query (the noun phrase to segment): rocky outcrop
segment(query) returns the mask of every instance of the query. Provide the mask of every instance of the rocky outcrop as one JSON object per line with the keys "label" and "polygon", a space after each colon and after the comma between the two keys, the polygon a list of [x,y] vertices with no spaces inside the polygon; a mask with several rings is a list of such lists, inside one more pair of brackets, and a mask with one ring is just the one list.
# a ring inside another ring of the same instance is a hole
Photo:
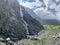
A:
{"label": "rocky outcrop", "polygon": [[0,34],[2,34],[2,33],[8,37],[13,37],[20,38],[25,37],[26,33],[22,24],[20,16],[20,9],[19,11],[20,7],[19,2],[18,4],[17,0],[0,0],[0,32],[1,30]]}
{"label": "rocky outcrop", "polygon": [[[2,34],[6,36],[6,37],[15,38],[22,39],[20,38],[25,38],[27,33],[26,32],[26,28],[24,26],[24,21],[22,21],[25,20],[28,24],[28,30],[30,35],[36,34],[43,29],[43,26],[39,23],[41,22],[39,22],[33,18],[32,18],[30,14],[27,13],[23,7],[22,6],[23,10],[22,11],[24,16],[23,17],[23,18],[21,18],[20,10],[20,6],[18,2],[16,1],[18,0],[0,0],[0,34]],[[24,19],[22,20],[20,19]]]}
{"label": "rocky outcrop", "polygon": [[23,19],[27,22],[28,26],[28,30],[30,35],[34,35],[41,31],[43,29],[44,29],[40,22],[35,19],[27,12],[23,6],[21,6],[22,8],[23,15]]}
{"label": "rocky outcrop", "polygon": [[0,42],[0,45],[7,45],[4,43]]}

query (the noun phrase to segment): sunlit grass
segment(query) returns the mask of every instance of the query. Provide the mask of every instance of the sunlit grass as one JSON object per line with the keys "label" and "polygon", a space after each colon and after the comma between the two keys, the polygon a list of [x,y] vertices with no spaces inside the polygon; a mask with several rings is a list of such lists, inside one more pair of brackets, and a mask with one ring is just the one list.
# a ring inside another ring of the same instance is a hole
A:
{"label": "sunlit grass", "polygon": [[43,25],[45,29],[50,30],[60,30],[60,25]]}
{"label": "sunlit grass", "polygon": [[37,41],[36,40],[32,40],[30,39],[25,42],[25,43],[29,45],[33,45],[37,43]]}

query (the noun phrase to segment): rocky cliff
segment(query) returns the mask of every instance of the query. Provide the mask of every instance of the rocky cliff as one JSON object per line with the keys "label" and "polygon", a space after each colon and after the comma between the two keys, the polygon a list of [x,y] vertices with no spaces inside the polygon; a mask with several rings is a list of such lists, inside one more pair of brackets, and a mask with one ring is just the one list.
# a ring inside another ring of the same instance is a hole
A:
{"label": "rocky cliff", "polygon": [[0,0],[0,34],[3,34],[7,36],[8,37],[13,37],[20,38],[25,37],[26,33],[23,27],[20,16],[20,9],[19,11],[20,7],[20,6],[18,2],[16,1],[18,0]]}
{"label": "rocky cliff", "polygon": [[[22,9],[23,15],[23,17],[21,17],[20,10],[20,6],[18,2],[16,1],[18,0],[0,0],[0,34],[2,34],[6,36],[6,37],[15,38],[22,39],[20,38],[25,38],[27,34],[27,32],[29,32],[29,36],[30,35],[36,34],[43,29],[43,26],[39,23],[41,22],[39,22],[33,18],[32,18],[30,14],[25,11],[24,7],[22,7],[23,11]],[[26,23],[28,23],[28,27],[27,24]],[[25,26],[26,24],[26,28]],[[28,31],[27,30],[28,28]]]}
{"label": "rocky cliff", "polygon": [[40,22],[35,19],[27,12],[23,6],[21,6],[22,8],[23,15],[23,19],[27,22],[28,26],[28,30],[30,35],[32,35],[36,34],[43,29],[43,27]]}

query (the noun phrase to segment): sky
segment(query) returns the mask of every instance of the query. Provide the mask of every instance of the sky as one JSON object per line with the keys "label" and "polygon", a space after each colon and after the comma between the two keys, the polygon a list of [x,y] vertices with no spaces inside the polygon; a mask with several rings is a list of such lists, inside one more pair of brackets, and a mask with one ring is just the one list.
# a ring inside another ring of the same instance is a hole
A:
{"label": "sky", "polygon": [[[45,18],[48,16],[48,15],[47,14],[51,15],[50,16],[49,18],[51,19],[55,19],[60,20],[60,14],[59,16],[60,12],[60,5],[55,5],[58,3],[55,3],[60,1],[60,0],[19,0],[20,5],[22,5],[31,9],[35,9],[33,10],[37,15],[43,18],[45,16]],[[39,11],[42,12],[42,14],[41,15],[38,15],[39,14],[41,13],[38,13]],[[43,16],[43,12],[45,15],[46,13],[47,16],[44,15]],[[54,2],[53,3],[53,1],[54,1]],[[49,8],[48,9],[48,7],[49,7]]]}
{"label": "sky", "polygon": [[26,7],[29,7],[31,9],[35,7],[37,7],[41,6],[41,4],[43,3],[39,2],[39,0],[20,0],[19,3],[20,1],[20,5],[22,5]]}
{"label": "sky", "polygon": [[47,7],[49,0],[19,0],[20,4],[26,6],[30,8],[33,7],[38,6],[36,7],[41,6],[42,6],[43,2],[46,6],[47,8],[48,6]]}

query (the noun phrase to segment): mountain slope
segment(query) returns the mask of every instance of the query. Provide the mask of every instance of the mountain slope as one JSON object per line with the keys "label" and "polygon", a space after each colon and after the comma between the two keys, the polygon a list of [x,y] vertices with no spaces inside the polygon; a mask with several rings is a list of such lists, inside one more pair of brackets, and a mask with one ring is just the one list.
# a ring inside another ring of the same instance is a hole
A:
{"label": "mountain slope", "polygon": [[[33,34],[35,35],[36,34],[43,29],[43,27],[40,22],[39,22],[36,20],[33,17],[30,16],[30,14],[28,12],[25,11],[25,9],[22,7],[23,11],[22,11],[24,16],[23,17],[21,17],[21,13],[20,13],[20,6],[19,3],[17,2],[17,0],[0,0],[0,34],[2,34],[5,35],[6,37],[10,37],[11,39],[17,38],[18,39],[26,38],[27,32],[29,32],[29,35],[31,35],[31,34],[33,35]],[[29,24],[29,26],[27,26]],[[27,24],[27,23],[29,23]]]}
{"label": "mountain slope", "polygon": [[39,21],[35,19],[27,12],[23,6],[22,6],[23,18],[27,23],[28,24],[28,28],[30,35],[36,34],[43,29],[43,27]]}
{"label": "mountain slope", "polygon": [[[20,6],[16,0],[11,1],[13,0],[0,0],[0,32],[1,30],[0,34],[2,34],[8,37],[13,38],[11,37],[19,38],[25,37],[26,33],[24,29],[22,24],[21,20],[20,16],[21,18],[20,13],[20,9],[19,11],[20,7]],[[20,36],[21,37],[19,37],[19,36]]]}
{"label": "mountain slope", "polygon": [[[24,7],[25,11],[26,11],[35,19],[39,21],[40,21],[41,24],[48,24],[55,25],[59,25],[60,23],[60,21],[59,21],[55,19],[56,17],[56,16],[50,13],[41,11],[38,12],[37,10],[36,13],[37,11],[37,15],[34,11],[33,13],[33,10],[27,7]],[[44,13],[44,14],[43,15],[43,13]],[[40,19],[40,17],[41,17],[41,18]]]}
{"label": "mountain slope", "polygon": [[44,24],[55,25],[60,25],[60,21],[53,19],[45,19],[44,21],[43,19],[41,23]]}
{"label": "mountain slope", "polygon": [[35,19],[41,22],[42,19],[37,15],[35,14],[37,13],[33,13],[35,12],[31,9],[27,7],[24,7],[25,11],[26,11]]}

